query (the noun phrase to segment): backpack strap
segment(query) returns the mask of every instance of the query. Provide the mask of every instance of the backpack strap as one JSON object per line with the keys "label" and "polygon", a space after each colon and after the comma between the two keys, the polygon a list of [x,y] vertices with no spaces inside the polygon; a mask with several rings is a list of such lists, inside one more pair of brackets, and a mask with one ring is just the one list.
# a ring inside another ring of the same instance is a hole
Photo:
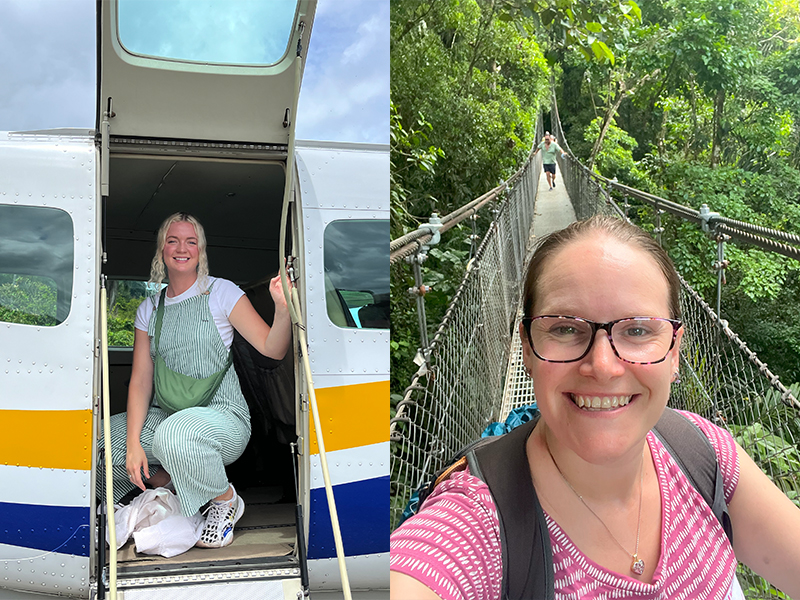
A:
{"label": "backpack strap", "polygon": [[497,438],[489,438],[492,442],[482,444],[469,450],[466,455],[470,473],[487,483],[498,510],[502,553],[503,575],[501,591],[503,600],[522,599],[554,599],[554,580],[553,561],[549,535],[544,514],[533,486],[526,449],[526,442],[538,421],[538,417]]}
{"label": "backpack strap", "polygon": [[724,496],[723,479],[715,451],[709,440],[697,426],[683,415],[667,407],[653,430],[659,439],[695,488],[703,497],[722,526],[731,544],[733,543],[733,531]]}

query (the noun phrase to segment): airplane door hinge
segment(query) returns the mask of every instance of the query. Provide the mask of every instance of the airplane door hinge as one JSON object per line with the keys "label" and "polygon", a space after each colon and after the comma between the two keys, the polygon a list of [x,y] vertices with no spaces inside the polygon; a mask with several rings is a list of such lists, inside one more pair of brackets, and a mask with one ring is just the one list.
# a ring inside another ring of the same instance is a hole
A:
{"label": "airplane door hinge", "polygon": [[286,257],[286,267],[287,275],[292,283],[294,283],[299,279],[299,274],[295,266],[297,259],[295,256],[291,256]]}
{"label": "airplane door hinge", "polygon": [[101,141],[100,182],[100,188],[101,196],[107,197],[109,194],[109,147],[110,127],[109,120],[115,116],[115,114],[112,109],[112,98],[108,97],[107,109],[103,114],[103,118],[101,124]]}

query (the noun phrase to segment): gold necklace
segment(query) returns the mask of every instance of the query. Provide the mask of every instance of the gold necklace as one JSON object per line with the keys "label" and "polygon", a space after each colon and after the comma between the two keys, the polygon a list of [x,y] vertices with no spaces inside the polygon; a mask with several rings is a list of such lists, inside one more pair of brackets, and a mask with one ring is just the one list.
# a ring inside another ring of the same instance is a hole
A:
{"label": "gold necklace", "polygon": [[577,492],[564,475],[554,458],[551,451],[545,435],[544,442],[553,463],[563,480],[584,505],[603,526],[614,541],[624,552],[632,558],[631,571],[637,575],[642,575],[645,568],[644,560],[638,556],[640,536],[643,487],[643,476],[644,454],[640,471],[640,492],[636,544],[634,554],[627,551],[610,530],[604,522],[586,502],[581,495]]}

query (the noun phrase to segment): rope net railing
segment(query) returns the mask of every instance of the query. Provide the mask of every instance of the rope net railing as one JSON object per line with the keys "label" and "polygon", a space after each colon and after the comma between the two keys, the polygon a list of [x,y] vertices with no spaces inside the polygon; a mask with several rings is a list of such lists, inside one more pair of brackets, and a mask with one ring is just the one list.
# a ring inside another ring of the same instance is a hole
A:
{"label": "rope net railing", "polygon": [[[390,266],[402,259],[412,255],[420,250],[433,239],[436,233],[442,234],[474,215],[482,208],[499,198],[502,193],[522,177],[531,158],[530,154],[524,165],[507,180],[502,182],[496,187],[441,218],[439,224],[433,229],[430,224],[420,225],[418,229],[410,232],[390,242]],[[541,128],[541,120],[538,121],[536,131],[538,136]]]}
{"label": "rope net railing", "polygon": [[392,482],[391,525],[395,526],[404,507],[414,489],[448,460],[456,450],[479,437],[486,424],[497,418],[521,289],[521,277],[526,262],[531,226],[534,220],[533,205],[541,169],[541,158],[538,154],[520,170],[482,241],[428,348],[428,361],[418,370],[397,406],[390,427]]}
{"label": "rope net railing", "polygon": [[[533,247],[531,234],[537,216],[534,210],[541,160],[538,155],[526,163],[467,271],[430,345],[428,359],[413,377],[390,423],[391,459],[391,528],[395,528],[413,492],[454,456],[456,452],[479,437],[488,423],[503,420],[510,410],[534,400],[531,382],[524,374],[517,337],[523,270]],[[800,404],[796,385],[789,390],[682,278],[681,308],[685,329],[681,353],[681,382],[673,385],[670,406],[695,412],[729,431],[769,477],[800,506]],[[657,231],[666,215],[703,224],[699,211],[614,183],[589,171],[572,155],[561,128],[555,101],[551,114],[555,137],[570,156],[558,164],[578,220],[600,213],[626,218],[629,198],[651,205]],[[747,598],[774,598],[770,585],[741,565],[738,575]],[[718,223],[750,236],[765,235],[793,243],[792,236],[772,236],[774,230],[749,228],[719,218]],[[618,202],[609,191],[624,192],[625,203]]]}
{"label": "rope net railing", "polygon": [[[735,439],[779,488],[800,507],[800,403],[797,399],[800,387],[796,382],[788,389],[695,290],[682,278],[681,306],[684,334],[681,349],[681,382],[672,388],[670,406],[697,413],[731,432]],[[599,213],[616,215],[624,218],[639,211],[636,203],[649,208],[654,222],[653,232],[658,238],[667,218],[683,219],[705,227],[719,240],[721,235],[799,260],[800,249],[783,242],[798,243],[800,238],[795,235],[698,211],[614,182],[589,171],[570,153],[569,160],[563,161],[564,181],[579,220]],[[741,564],[737,573],[747,599],[776,598],[776,592],[767,582]],[[553,127],[559,139],[565,141],[554,101]],[[515,404],[506,404],[512,410]]]}

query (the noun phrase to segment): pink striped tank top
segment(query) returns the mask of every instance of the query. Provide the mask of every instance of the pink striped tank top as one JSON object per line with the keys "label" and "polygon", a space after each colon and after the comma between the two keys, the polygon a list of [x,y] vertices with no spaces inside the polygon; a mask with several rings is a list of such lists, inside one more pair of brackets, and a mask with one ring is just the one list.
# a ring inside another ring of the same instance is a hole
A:
{"label": "pink striped tank top", "polygon": [[[556,600],[640,599],[645,600],[679,600],[683,599],[736,600],[743,597],[735,575],[737,561],[724,531],[710,508],[654,434],[647,435],[662,493],[662,552],[652,583],[645,583],[603,568],[584,555],[557,524],[545,512],[552,548]],[[435,489],[418,514],[408,520],[391,535],[390,569],[418,579],[445,600],[497,600],[501,599],[502,565],[499,525],[496,507],[486,484],[466,471],[455,473]],[[723,477],[726,502],[730,502],[738,481],[740,466],[731,434],[696,415],[684,412],[706,435],[715,449]]]}

